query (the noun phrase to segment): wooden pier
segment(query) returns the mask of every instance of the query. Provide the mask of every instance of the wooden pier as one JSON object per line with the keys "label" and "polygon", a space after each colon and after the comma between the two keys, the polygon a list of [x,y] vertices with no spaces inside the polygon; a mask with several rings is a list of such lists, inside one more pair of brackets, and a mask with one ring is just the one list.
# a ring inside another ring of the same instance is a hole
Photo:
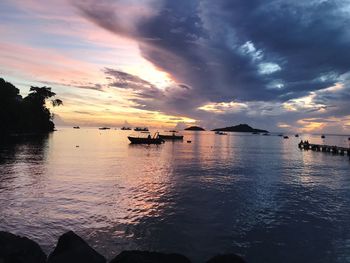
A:
{"label": "wooden pier", "polygon": [[350,148],[335,146],[326,145],[316,144],[312,144],[307,141],[303,142],[301,141],[298,145],[299,148],[305,150],[309,150],[322,152],[326,152],[331,153],[335,155],[346,155],[350,157]]}

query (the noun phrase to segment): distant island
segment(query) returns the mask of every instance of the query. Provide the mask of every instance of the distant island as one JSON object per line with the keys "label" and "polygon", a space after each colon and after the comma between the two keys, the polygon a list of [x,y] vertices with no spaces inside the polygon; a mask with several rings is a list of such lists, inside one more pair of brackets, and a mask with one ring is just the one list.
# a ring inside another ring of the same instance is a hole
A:
{"label": "distant island", "polygon": [[263,133],[268,133],[268,131],[266,130],[257,129],[253,128],[246,124],[239,124],[239,125],[222,128],[218,128],[211,131],[218,131],[235,132],[240,132]]}
{"label": "distant island", "polygon": [[[23,98],[19,93],[19,89],[9,82],[6,82],[4,79],[0,78],[0,135],[31,133],[29,134],[44,133],[54,131],[53,115],[46,106],[46,100],[55,96],[56,94],[52,92],[50,87],[31,87],[27,96]],[[51,99],[52,106],[59,106],[63,104],[60,99]]]}
{"label": "distant island", "polygon": [[187,128],[185,128],[185,130],[194,131],[204,131],[206,130],[201,127],[197,126],[191,126]]}

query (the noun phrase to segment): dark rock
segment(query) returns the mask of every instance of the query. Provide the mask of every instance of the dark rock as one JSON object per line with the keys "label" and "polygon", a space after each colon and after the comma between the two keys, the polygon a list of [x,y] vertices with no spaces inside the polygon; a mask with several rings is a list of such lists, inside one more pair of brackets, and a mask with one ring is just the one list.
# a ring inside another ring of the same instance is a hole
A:
{"label": "dark rock", "polygon": [[235,254],[224,254],[222,255],[218,255],[210,259],[207,263],[246,263],[246,261],[242,258],[239,256]]}
{"label": "dark rock", "polygon": [[105,263],[106,259],[92,248],[80,237],[73,232],[69,231],[61,236],[60,237],[54,251],[50,254],[48,259],[48,263],[75,263],[79,262],[88,263]]}
{"label": "dark rock", "polygon": [[0,231],[0,263],[46,263],[46,256],[45,254],[37,243],[25,237],[21,237],[7,232]]}
{"label": "dark rock", "polygon": [[184,256],[179,254],[168,254],[155,252],[141,251],[124,251],[121,253],[113,259],[110,263],[190,263],[191,261]]}

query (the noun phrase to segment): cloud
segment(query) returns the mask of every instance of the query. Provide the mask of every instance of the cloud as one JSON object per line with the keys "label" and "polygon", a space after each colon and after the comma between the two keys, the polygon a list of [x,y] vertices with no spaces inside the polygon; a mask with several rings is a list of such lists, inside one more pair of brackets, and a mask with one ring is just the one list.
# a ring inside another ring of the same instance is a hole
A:
{"label": "cloud", "polygon": [[[197,1],[176,1],[164,0],[160,6],[154,6],[154,1],[141,1],[140,4],[148,10],[147,15],[139,15],[131,27],[118,22],[122,19],[113,5],[104,0],[102,6],[112,12],[100,12],[98,8],[91,14],[85,10],[92,10],[93,4],[85,1],[76,5],[86,18],[108,30],[132,38],[138,42],[142,55],[160,69],[170,74],[172,78],[191,87],[184,101],[174,98],[167,97],[167,105],[176,104],[177,110],[182,109],[193,116],[202,117],[198,109],[219,113],[225,113],[232,116],[233,110],[252,116],[257,108],[264,104],[268,104],[282,115],[295,111],[295,118],[301,110],[311,114],[332,111],[335,115],[339,110],[345,114],[343,106],[331,108],[337,93],[321,92],[339,83],[348,84],[340,77],[350,71],[350,56],[349,49],[350,31],[345,25],[349,22],[349,4],[345,1],[281,1],[277,0],[263,1],[239,1],[219,0],[214,2],[209,0]],[[144,107],[153,108],[159,106],[156,102],[150,102]],[[158,99],[160,94],[158,90],[152,97]],[[117,6],[122,3],[116,0]]]}
{"label": "cloud", "polygon": [[[99,79],[100,72],[96,71],[96,66],[92,64],[82,62],[78,59],[70,58],[54,51],[43,48],[37,48],[29,47],[23,44],[17,44],[0,41],[0,68],[5,72],[10,72],[15,69],[20,72],[25,76],[30,76],[36,80],[51,80],[48,82],[53,82],[68,85],[75,81],[81,83],[86,83],[88,80]],[[79,86],[86,86],[85,84]]]}
{"label": "cloud", "polygon": [[180,113],[189,113],[185,111],[181,111],[181,104],[185,105],[190,102],[187,99],[191,88],[183,84],[179,84],[175,83],[164,88],[161,88],[137,76],[122,71],[109,68],[106,68],[104,71],[109,81],[108,87],[132,91],[133,95],[129,100],[135,103],[136,108],[144,110],[156,111],[168,114],[182,115]]}
{"label": "cloud", "polygon": [[[311,91],[323,89],[334,84],[338,76],[348,71],[350,67],[349,38],[349,29],[344,26],[349,20],[348,14],[341,10],[348,4],[346,2],[314,1],[309,2],[299,1],[230,1],[226,0],[210,1],[194,1],[181,0],[177,1],[161,1],[156,6],[156,1],[141,1],[141,10],[149,10],[138,15],[138,9],[130,10],[123,6],[124,1],[115,1],[113,5],[108,1],[99,1],[98,5],[90,1],[80,1],[76,5],[85,17],[107,30],[133,38],[139,43],[143,56],[161,69],[171,74],[174,79],[193,87],[193,96],[201,95],[201,100],[196,100],[193,104],[199,101],[209,101],[222,102],[233,99],[244,100],[262,99],[266,101],[285,101],[289,99],[301,97]],[[129,21],[133,26],[124,26],[124,13],[130,11],[136,18]],[[332,71],[336,79],[319,79],[321,75],[326,75]],[[283,89],[271,89],[272,83],[283,83]],[[187,105],[193,107],[199,105]]]}
{"label": "cloud", "polygon": [[92,115],[92,113],[85,111],[73,111],[76,113],[86,115]]}
{"label": "cloud", "polygon": [[137,28],[145,21],[156,14],[157,12],[155,7],[160,5],[161,2],[157,0],[128,0],[106,1],[83,0],[85,1],[70,1],[80,12],[85,17],[86,17],[97,25],[110,31],[121,35],[128,36],[132,35],[137,37]]}

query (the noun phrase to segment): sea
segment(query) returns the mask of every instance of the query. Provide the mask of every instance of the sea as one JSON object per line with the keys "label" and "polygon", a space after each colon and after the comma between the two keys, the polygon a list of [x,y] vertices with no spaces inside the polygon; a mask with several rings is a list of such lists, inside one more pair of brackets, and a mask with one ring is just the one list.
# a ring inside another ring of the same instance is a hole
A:
{"label": "sea", "polygon": [[183,131],[184,141],[168,141],[161,145],[131,145],[127,138],[133,131],[87,129],[62,128],[46,136],[34,137],[15,137],[0,144],[0,230],[28,237],[39,243],[48,255],[53,249],[59,236],[71,229],[86,240],[89,245],[110,259],[124,250],[147,250],[183,254],[194,262],[204,262],[216,254],[235,253],[245,258],[248,263],[293,263],[298,262],[339,263],[350,262],[350,164],[349,157],[320,152],[299,150],[298,145],[301,139],[316,143],[349,147],[348,136],[328,135],[323,140],[320,135],[302,134],[297,138],[291,133],[288,140],[275,134],[267,136],[244,133],[230,133],[226,135],[217,135],[212,132]]}

